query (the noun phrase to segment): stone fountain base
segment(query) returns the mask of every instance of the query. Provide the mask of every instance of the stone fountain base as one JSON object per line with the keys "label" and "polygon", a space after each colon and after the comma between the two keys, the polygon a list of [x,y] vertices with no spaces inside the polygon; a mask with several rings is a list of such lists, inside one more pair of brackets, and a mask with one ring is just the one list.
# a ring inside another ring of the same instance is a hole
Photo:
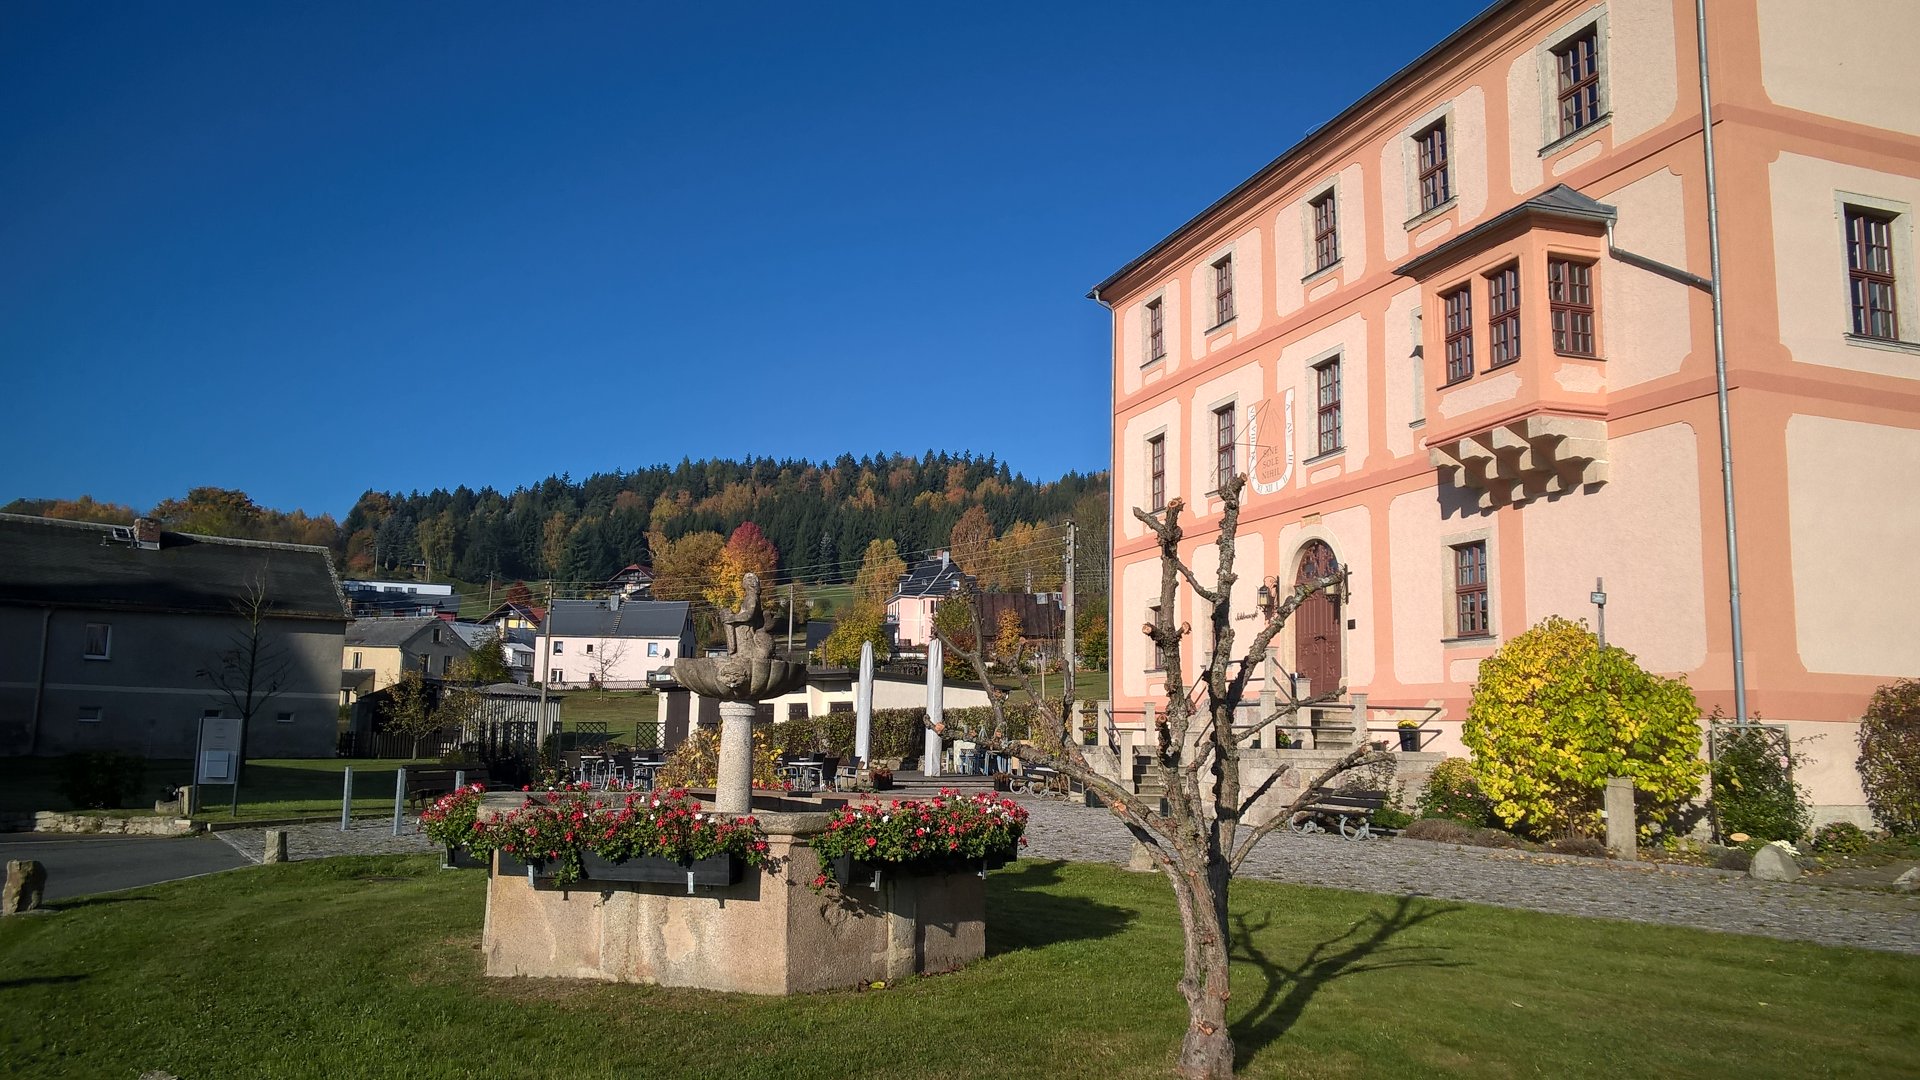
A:
{"label": "stone fountain base", "polygon": [[687,892],[685,886],[586,881],[565,889],[532,884],[523,876],[490,874],[483,942],[487,975],[579,978],[774,995],[830,990],[955,970],[984,957],[985,880],[971,872],[918,876],[884,875],[877,889],[862,881],[815,894],[807,885],[820,871],[820,859],[805,840],[825,830],[827,813],[756,813],[780,872],[748,869],[739,884]]}

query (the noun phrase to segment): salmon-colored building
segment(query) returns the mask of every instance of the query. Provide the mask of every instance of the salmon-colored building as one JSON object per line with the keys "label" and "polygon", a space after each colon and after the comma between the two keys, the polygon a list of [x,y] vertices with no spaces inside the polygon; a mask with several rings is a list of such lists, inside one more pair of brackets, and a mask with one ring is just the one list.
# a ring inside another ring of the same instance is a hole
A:
{"label": "salmon-colored building", "polygon": [[[1516,0],[1495,5],[1098,286],[1092,295],[1113,311],[1114,415],[1113,625],[1139,627],[1159,597],[1154,541],[1131,511],[1183,498],[1193,557],[1206,572],[1222,473],[1246,473],[1235,610],[1252,614],[1261,585],[1289,588],[1311,566],[1349,568],[1347,594],[1303,609],[1276,645],[1279,666],[1348,703],[1322,722],[1363,711],[1379,738],[1402,717],[1426,723],[1429,748],[1454,752],[1478,664],[1505,639],[1552,614],[1596,622],[1595,580],[1604,579],[1606,636],[1654,671],[1685,676],[1706,709],[1735,713],[1735,638],[1718,404],[1708,157],[1694,0]],[[1710,0],[1705,29],[1747,710],[1790,726],[1819,818],[1867,821],[1854,764],[1857,720],[1875,686],[1920,672],[1920,320],[1913,223],[1920,196],[1920,101],[1909,51],[1920,38],[1920,5],[1903,0]],[[1134,631],[1113,636],[1113,718],[1123,740],[1141,728],[1162,687],[1149,642]],[[1188,671],[1208,646],[1194,634]]]}

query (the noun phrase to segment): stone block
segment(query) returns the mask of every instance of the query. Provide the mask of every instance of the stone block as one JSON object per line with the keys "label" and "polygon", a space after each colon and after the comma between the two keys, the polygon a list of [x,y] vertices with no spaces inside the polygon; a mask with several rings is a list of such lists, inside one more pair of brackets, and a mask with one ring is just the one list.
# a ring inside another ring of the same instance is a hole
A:
{"label": "stone block", "polygon": [[272,829],[265,832],[265,842],[262,862],[267,864],[288,862],[287,842],[288,832],[283,829]]}
{"label": "stone block", "polygon": [[1607,832],[1606,843],[1614,858],[1627,861],[1637,860],[1637,825],[1633,783],[1631,779],[1615,777],[1607,781],[1604,794],[1604,806]]}
{"label": "stone block", "polygon": [[0,915],[13,915],[33,910],[39,907],[43,897],[47,876],[44,866],[36,860],[8,860],[4,890],[0,892]]}
{"label": "stone block", "polygon": [[1748,872],[1750,876],[1759,880],[1786,882],[1796,880],[1802,872],[1792,855],[1779,846],[1767,844],[1754,851]]}
{"label": "stone block", "polygon": [[1894,879],[1893,887],[1904,892],[1913,892],[1920,891],[1920,865],[1910,868]]}
{"label": "stone block", "polygon": [[1145,843],[1135,840],[1129,860],[1127,869],[1136,872],[1156,872],[1159,868]]}

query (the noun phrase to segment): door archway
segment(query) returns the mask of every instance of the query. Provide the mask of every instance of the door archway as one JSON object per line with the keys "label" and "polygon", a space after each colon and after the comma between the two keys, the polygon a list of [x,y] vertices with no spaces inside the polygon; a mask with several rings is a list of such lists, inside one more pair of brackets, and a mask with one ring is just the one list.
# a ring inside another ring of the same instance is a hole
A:
{"label": "door archway", "polygon": [[[1295,673],[1309,681],[1309,692],[1316,697],[1338,690],[1341,684],[1342,663],[1339,603],[1332,594],[1323,591],[1310,596],[1294,614]],[[1303,549],[1295,584],[1300,585],[1332,575],[1339,566],[1332,550],[1324,541],[1310,541]]]}

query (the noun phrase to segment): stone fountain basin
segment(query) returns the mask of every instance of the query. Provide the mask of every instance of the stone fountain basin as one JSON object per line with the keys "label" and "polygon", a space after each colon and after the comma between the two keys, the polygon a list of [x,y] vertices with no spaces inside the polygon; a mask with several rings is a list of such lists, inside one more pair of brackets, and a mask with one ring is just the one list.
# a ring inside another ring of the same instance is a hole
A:
{"label": "stone fountain basin", "polygon": [[804,664],[778,659],[763,659],[740,656],[679,659],[673,665],[674,677],[678,682],[702,696],[722,701],[755,703],[801,689],[806,684],[807,674]]}

